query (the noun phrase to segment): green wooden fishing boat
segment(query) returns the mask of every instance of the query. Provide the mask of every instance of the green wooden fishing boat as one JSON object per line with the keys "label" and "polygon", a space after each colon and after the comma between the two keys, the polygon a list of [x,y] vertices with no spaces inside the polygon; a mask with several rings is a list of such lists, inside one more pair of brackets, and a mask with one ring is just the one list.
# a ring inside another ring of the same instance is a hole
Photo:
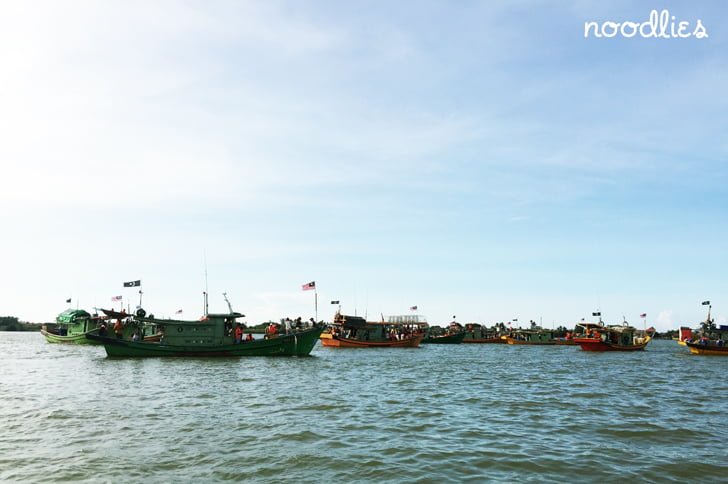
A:
{"label": "green wooden fishing boat", "polygon": [[506,332],[502,323],[493,327],[489,328],[483,325],[476,323],[469,323],[465,325],[463,343],[486,344],[505,344],[506,340],[502,337]]}
{"label": "green wooden fishing boat", "polygon": [[461,325],[457,323],[453,322],[447,328],[443,328],[438,325],[424,327],[425,337],[422,341],[423,344],[461,344],[466,335]]}
{"label": "green wooden fishing boat", "polygon": [[94,333],[89,334],[88,338],[104,345],[107,355],[111,357],[227,357],[250,356],[305,356],[310,354],[324,328],[316,326],[281,334],[269,335],[264,338],[237,343],[230,330],[238,324],[234,321],[244,315],[238,313],[210,314],[198,321],[190,321],[144,318],[137,318],[146,324],[155,326],[162,336],[159,341],[133,341],[123,338],[119,339]]}
{"label": "green wooden fishing boat", "polygon": [[422,341],[423,344],[461,344],[465,337],[466,333],[462,331],[452,333],[442,332],[440,333],[436,331],[437,326],[432,326],[428,331],[425,338]]}
{"label": "green wooden fishing boat", "polygon": [[87,311],[79,309],[68,309],[59,314],[56,318],[56,327],[51,329],[44,325],[41,330],[41,333],[49,343],[93,344],[98,344],[87,338],[88,333],[96,330],[99,319],[91,316]]}

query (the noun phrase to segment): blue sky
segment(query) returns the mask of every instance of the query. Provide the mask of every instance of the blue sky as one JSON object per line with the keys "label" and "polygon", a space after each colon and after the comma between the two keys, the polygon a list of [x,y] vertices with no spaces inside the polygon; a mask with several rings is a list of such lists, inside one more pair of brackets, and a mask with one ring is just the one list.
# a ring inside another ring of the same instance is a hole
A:
{"label": "blue sky", "polygon": [[[695,323],[705,317],[700,302],[710,298],[720,322],[728,317],[726,196],[728,140],[728,8],[721,2],[383,2],[206,2],[4,3],[0,8],[0,167],[0,213],[3,273],[0,312],[35,321],[52,320],[70,296],[80,307],[109,306],[111,296],[122,294],[134,305],[135,291],[121,289],[122,281],[142,279],[146,309],[164,317],[181,308],[189,319],[201,315],[206,257],[211,310],[224,310],[223,291],[250,322],[293,316],[313,317],[313,295],[299,286],[315,279],[319,294],[319,319],[330,319],[332,299],[371,318],[406,312],[413,304],[434,323],[457,320],[487,322],[530,319],[569,326],[599,308],[609,322],[638,321],[642,311],[659,330]],[[706,39],[583,38],[584,21],[646,21],[651,9],[664,9],[693,25],[700,18],[710,36]]]}

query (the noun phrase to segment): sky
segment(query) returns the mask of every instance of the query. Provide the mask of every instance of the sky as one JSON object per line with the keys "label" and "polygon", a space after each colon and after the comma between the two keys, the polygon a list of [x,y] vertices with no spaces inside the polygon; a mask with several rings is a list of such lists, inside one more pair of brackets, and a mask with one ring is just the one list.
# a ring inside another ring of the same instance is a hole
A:
{"label": "sky", "polygon": [[[375,320],[416,310],[432,323],[530,321],[568,327],[600,310],[606,322],[641,324],[640,313],[660,331],[698,323],[706,317],[701,301],[710,300],[718,323],[728,318],[728,197],[728,5],[721,1],[462,1],[210,1],[2,2],[0,10],[0,314],[35,322],[52,321],[65,307],[119,307],[110,298],[120,295],[132,309],[139,303],[137,288],[123,289],[123,281],[142,280],[143,308],[159,317],[200,318],[207,288],[210,313],[227,310],[223,292],[250,323],[299,316],[330,320],[337,307]],[[676,21],[703,22],[708,38],[584,38],[584,22],[646,22],[652,9],[667,9]],[[315,280],[317,293],[300,288]]]}

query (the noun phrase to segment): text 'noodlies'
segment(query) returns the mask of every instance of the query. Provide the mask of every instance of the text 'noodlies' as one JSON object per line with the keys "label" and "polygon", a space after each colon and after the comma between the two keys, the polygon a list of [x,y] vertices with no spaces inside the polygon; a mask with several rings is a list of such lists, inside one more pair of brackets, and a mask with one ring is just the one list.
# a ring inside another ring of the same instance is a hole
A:
{"label": "text 'noodlies'", "polygon": [[661,11],[651,10],[648,20],[642,22],[626,21],[622,22],[606,21],[601,23],[594,21],[588,21],[584,23],[584,38],[592,36],[598,38],[613,38],[619,36],[631,38],[639,35],[643,38],[657,38],[664,39],[693,37],[699,39],[703,39],[708,37],[707,31],[701,20],[697,19],[694,25],[690,21],[679,20],[666,9]]}

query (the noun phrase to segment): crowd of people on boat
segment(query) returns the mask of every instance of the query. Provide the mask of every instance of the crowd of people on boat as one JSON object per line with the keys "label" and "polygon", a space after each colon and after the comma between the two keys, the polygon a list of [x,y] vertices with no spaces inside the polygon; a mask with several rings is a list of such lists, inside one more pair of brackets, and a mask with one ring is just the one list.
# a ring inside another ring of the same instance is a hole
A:
{"label": "crowd of people on boat", "polygon": [[[703,346],[707,346],[711,344],[711,340],[707,337],[703,336],[696,341],[691,338],[685,340],[686,343],[696,343]],[[714,341],[715,346],[720,347],[725,347],[725,341],[720,338]]]}

